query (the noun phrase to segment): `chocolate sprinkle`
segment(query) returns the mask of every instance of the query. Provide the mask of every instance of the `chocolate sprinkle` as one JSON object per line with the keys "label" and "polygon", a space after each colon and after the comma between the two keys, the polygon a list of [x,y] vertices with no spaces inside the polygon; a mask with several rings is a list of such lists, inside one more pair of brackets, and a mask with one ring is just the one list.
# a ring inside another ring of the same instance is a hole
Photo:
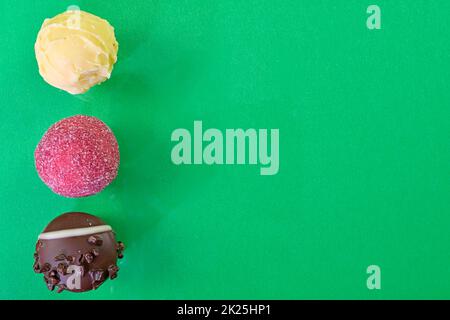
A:
{"label": "chocolate sprinkle", "polygon": [[67,260],[67,259],[66,255],[62,254],[61,254],[55,257],[56,262],[57,261],[60,261]]}
{"label": "chocolate sprinkle", "polygon": [[66,290],[67,287],[63,284],[59,284],[61,285],[58,285],[58,288],[57,293],[61,293],[62,291]]}
{"label": "chocolate sprinkle", "polygon": [[119,240],[116,246],[116,250],[118,254],[118,258],[121,259],[123,258],[123,252],[125,248],[124,244],[120,241]]}
{"label": "chocolate sprinkle", "polygon": [[91,253],[85,253],[84,256],[85,261],[89,264],[93,262],[92,261],[94,260],[94,255]]}
{"label": "chocolate sprinkle", "polygon": [[51,267],[52,266],[48,263],[45,263],[41,269],[40,268],[40,273],[44,273],[50,271]]}
{"label": "chocolate sprinkle", "polygon": [[108,270],[109,276],[111,280],[115,279],[117,277],[117,273],[119,270],[119,268],[115,265],[110,265],[108,268]]}

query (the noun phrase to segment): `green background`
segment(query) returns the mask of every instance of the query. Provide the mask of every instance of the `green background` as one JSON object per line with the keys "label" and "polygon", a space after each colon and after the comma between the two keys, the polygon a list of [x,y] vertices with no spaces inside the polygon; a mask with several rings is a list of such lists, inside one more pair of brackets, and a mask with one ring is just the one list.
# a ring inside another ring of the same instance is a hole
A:
{"label": "green background", "polygon": [[[0,1],[0,193],[0,298],[79,299],[210,299],[229,298],[282,299],[319,298],[450,298],[450,201],[450,82],[449,1],[402,0],[392,1],[271,1],[263,0],[227,1],[4,1]],[[41,276],[32,271],[34,246],[37,236],[51,219],[66,211],[84,211],[99,215],[115,228],[118,238],[127,246],[118,279],[104,283],[97,291],[80,294],[48,292]],[[48,85],[39,76],[34,54],[34,42],[42,21],[65,10],[71,3],[112,22],[120,45],[118,62],[110,80],[81,96],[73,96]],[[40,180],[34,168],[33,151],[43,133],[54,122],[75,114],[95,115],[107,123],[118,137],[121,154],[119,177],[100,194],[87,198],[67,199],[52,193]],[[172,130],[181,127],[192,130],[193,120],[203,120],[203,128],[280,128],[280,172],[274,176],[259,176],[259,165],[212,166],[175,166],[170,160]],[[382,9],[382,30],[369,31],[366,27],[366,7],[374,2]],[[382,290],[369,291],[366,286],[366,268],[373,263],[382,267]]]}

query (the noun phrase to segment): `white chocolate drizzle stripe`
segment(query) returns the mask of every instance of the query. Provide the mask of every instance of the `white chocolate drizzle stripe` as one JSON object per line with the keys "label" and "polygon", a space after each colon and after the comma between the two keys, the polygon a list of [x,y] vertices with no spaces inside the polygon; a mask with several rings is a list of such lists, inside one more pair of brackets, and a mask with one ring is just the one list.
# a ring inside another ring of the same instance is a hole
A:
{"label": "white chocolate drizzle stripe", "polygon": [[82,228],[78,228],[61,230],[42,233],[39,235],[38,239],[48,240],[64,238],[81,236],[110,231],[113,229],[108,225],[101,225],[99,226],[88,227]]}

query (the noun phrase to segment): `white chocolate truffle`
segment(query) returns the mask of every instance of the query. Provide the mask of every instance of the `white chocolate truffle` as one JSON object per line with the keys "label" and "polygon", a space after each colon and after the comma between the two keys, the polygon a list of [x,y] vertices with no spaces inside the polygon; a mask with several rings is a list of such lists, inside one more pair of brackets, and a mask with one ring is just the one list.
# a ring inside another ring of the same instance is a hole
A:
{"label": "white chocolate truffle", "polygon": [[79,10],[69,10],[52,18],[45,20],[38,34],[35,46],[35,52],[40,74],[48,84],[73,94],[80,94],[85,92],[93,86],[110,78],[114,63],[117,61],[118,44],[114,34],[114,29],[107,21],[89,13]]}

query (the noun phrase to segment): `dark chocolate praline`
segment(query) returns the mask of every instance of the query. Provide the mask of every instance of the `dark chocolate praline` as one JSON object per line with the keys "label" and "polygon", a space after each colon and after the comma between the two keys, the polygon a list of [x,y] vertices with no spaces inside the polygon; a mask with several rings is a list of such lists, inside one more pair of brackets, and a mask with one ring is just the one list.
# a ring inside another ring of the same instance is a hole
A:
{"label": "dark chocolate praline", "polygon": [[123,244],[115,240],[115,235],[110,226],[104,223],[100,218],[86,213],[76,212],[69,212],[61,215],[50,222],[43,232],[39,235],[34,256],[35,261],[33,268],[36,273],[42,273],[49,290],[57,289],[58,293],[64,290],[75,292],[83,292],[98,288],[108,278],[113,279],[117,277],[118,268],[117,259],[123,257],[122,252],[124,248]]}

